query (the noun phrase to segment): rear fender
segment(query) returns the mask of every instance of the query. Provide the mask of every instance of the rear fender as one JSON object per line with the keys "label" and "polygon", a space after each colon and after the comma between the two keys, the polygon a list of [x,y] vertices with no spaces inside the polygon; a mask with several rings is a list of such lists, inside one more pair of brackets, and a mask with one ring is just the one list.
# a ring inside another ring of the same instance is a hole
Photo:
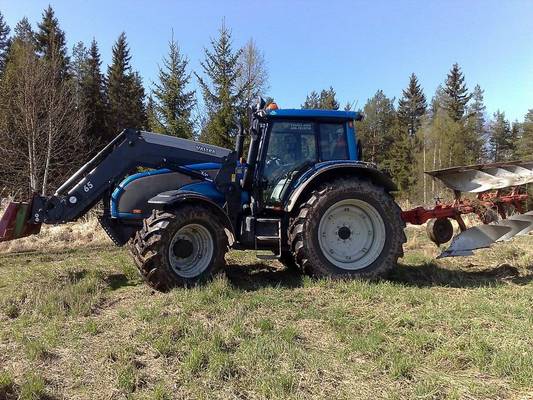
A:
{"label": "rear fender", "polygon": [[299,204],[308,194],[322,183],[343,176],[350,176],[361,177],[369,179],[373,182],[385,188],[386,191],[391,192],[396,191],[397,187],[389,176],[376,168],[374,164],[357,161],[336,161],[321,164],[317,164],[317,166],[303,175],[298,181],[289,196],[285,206],[285,211],[291,212],[297,204]]}
{"label": "rear fender", "polygon": [[190,190],[180,189],[160,193],[156,196],[150,199],[148,202],[154,209],[161,210],[172,210],[183,205],[188,204],[196,205],[200,204],[212,211],[224,225],[227,229],[229,233],[228,238],[231,245],[235,240],[235,233],[230,220],[223,208],[215,201],[206,195]]}

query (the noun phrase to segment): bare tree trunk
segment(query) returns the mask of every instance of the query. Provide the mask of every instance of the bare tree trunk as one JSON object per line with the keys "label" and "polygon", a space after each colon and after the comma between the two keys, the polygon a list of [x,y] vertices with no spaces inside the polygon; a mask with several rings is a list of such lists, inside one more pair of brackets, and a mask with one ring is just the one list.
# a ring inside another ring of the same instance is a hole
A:
{"label": "bare tree trunk", "polygon": [[45,195],[47,187],[48,182],[48,178],[50,166],[53,136],[52,131],[52,125],[51,114],[48,117],[48,125],[47,146],[45,160],[45,164],[44,169],[42,187],[42,195]]}

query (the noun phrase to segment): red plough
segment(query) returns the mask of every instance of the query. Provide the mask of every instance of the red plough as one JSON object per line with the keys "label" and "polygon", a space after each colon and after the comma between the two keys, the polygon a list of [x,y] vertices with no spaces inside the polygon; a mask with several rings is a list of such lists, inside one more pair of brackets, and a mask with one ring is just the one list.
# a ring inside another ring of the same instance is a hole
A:
{"label": "red plough", "polygon": [[[417,225],[427,223],[427,232],[430,239],[438,245],[451,241],[454,231],[451,220],[456,220],[462,233],[455,237],[449,248],[442,253],[440,257],[473,255],[472,250],[488,247],[495,242],[508,240],[517,235],[524,235],[533,230],[533,212],[525,212],[528,196],[523,186],[533,182],[533,162],[514,162],[464,167],[460,167],[428,172],[428,174],[440,180],[454,192],[455,200],[450,203],[443,203],[439,198],[433,208],[418,207],[401,213],[405,222]],[[467,229],[462,215],[475,214],[484,225]],[[477,197],[470,199],[461,197],[463,192],[477,193]]]}

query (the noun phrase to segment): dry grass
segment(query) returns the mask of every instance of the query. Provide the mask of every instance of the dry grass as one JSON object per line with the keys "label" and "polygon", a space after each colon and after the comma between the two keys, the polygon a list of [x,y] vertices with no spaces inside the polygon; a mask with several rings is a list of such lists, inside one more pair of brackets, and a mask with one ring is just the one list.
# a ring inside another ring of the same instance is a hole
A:
{"label": "dry grass", "polygon": [[230,252],[226,273],[205,286],[193,289],[177,289],[166,294],[154,293],[140,281],[126,251],[111,247],[91,219],[67,232],[54,231],[54,240],[45,235],[18,248],[33,253],[5,253],[0,256],[0,399],[113,399],[117,398],[150,399],[194,398],[283,399],[333,398],[338,399],[504,399],[530,399],[533,385],[533,317],[533,236],[526,237],[479,252],[475,257],[434,261],[438,249],[428,242],[422,229],[410,229],[405,258],[389,279],[377,282],[312,280],[284,269],[280,264],[259,262],[251,252]]}
{"label": "dry grass", "polygon": [[[85,246],[102,246],[109,245],[111,242],[97,220],[96,213],[90,213],[78,221],[62,225],[43,225],[40,234],[8,242],[4,242],[0,243],[0,253],[8,253],[38,251],[53,251],[79,248]],[[0,208],[0,215],[4,214]]]}

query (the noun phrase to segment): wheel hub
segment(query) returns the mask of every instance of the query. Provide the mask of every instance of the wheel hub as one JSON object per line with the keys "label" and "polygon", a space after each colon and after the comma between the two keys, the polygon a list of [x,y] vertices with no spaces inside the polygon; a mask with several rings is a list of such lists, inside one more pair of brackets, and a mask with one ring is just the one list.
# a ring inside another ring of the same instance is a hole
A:
{"label": "wheel hub", "polygon": [[378,211],[371,205],[363,200],[355,199],[346,199],[338,202],[333,205],[325,212],[320,221],[318,229],[319,243],[322,253],[326,259],[339,268],[347,270],[356,270],[364,268],[373,263],[379,256],[384,247],[386,234],[384,221]]}
{"label": "wheel hub", "polygon": [[193,245],[190,240],[182,239],[181,238],[176,241],[173,248],[174,254],[177,258],[186,258],[191,256],[193,252]]}
{"label": "wheel hub", "polygon": [[338,235],[340,239],[345,240],[349,239],[351,234],[351,230],[348,227],[344,226],[338,230]]}

